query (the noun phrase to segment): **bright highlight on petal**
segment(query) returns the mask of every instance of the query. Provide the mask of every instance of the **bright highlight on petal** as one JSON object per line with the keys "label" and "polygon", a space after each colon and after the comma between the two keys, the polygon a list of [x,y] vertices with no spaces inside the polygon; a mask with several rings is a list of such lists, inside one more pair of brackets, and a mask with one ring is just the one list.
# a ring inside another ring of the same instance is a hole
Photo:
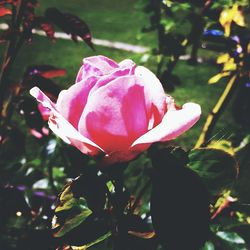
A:
{"label": "bright highlight on petal", "polygon": [[159,141],[163,141],[162,142],[174,139],[178,136],[185,132],[189,129],[199,120],[201,113],[201,109],[198,104],[190,103],[186,103],[181,109],[177,110],[171,110],[167,112],[163,118],[162,122],[157,126],[136,140],[132,145],[133,147],[139,144],[144,144],[151,143]]}
{"label": "bright highlight on petal", "polygon": [[81,151],[86,154],[96,155],[99,151],[103,151],[100,147],[93,142],[86,138],[77,131],[57,110],[54,103],[37,87],[35,87],[30,90],[30,94],[38,100],[43,106],[51,110],[51,115],[49,119],[49,126],[50,128],[53,132],[67,143],[75,146]]}

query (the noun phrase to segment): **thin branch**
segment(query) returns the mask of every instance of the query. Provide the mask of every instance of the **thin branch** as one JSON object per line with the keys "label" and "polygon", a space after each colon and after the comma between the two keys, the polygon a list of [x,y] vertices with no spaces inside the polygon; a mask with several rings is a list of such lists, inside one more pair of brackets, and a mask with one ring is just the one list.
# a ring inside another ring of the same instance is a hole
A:
{"label": "thin branch", "polygon": [[210,138],[217,121],[227,105],[229,103],[231,95],[232,95],[235,89],[236,85],[238,81],[236,80],[238,79],[237,74],[234,74],[230,79],[225,89],[214,107],[208,116],[204,125],[201,133],[196,143],[195,148],[198,148],[206,145]]}

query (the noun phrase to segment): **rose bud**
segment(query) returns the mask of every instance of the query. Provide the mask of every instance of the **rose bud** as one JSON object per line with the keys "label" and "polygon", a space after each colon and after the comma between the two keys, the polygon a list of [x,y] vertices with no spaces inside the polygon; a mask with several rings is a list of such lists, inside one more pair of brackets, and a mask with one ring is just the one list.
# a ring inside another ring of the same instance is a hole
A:
{"label": "rose bud", "polygon": [[56,134],[66,142],[76,147],[82,152],[93,156],[104,155],[103,162],[104,165],[128,161],[134,158],[141,152],[147,149],[154,142],[172,140],[192,127],[199,119],[201,112],[200,106],[193,103],[185,103],[182,108],[176,107],[173,98],[166,95],[160,82],[154,74],[146,68],[141,66],[136,66],[134,62],[128,59],[118,63],[104,56],[94,56],[83,59],[83,64],[76,78],[76,83],[66,90],[60,92],[57,102],[53,103],[39,88],[35,87],[31,89],[30,93],[45,107],[51,110],[51,114],[49,120],[49,126],[53,131]]}

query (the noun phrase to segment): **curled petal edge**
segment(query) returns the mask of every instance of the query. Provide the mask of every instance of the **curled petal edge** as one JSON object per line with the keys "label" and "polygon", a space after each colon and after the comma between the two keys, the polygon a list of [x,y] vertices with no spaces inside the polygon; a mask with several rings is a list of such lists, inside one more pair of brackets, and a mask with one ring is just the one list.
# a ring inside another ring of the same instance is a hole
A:
{"label": "curled petal edge", "polygon": [[[167,112],[164,116],[161,123],[154,128],[143,135],[133,142],[131,149],[135,148],[142,144],[150,144],[154,142],[162,142],[171,140],[182,134],[189,129],[199,120],[201,113],[201,109],[199,105],[194,103],[185,103],[181,109],[176,109],[172,102],[167,105],[171,107],[169,107]],[[169,102],[169,97],[167,97],[167,102]]]}
{"label": "curled petal edge", "polygon": [[92,141],[82,135],[63,117],[57,110],[54,103],[37,87],[33,87],[30,91],[30,94],[34,97],[45,107],[51,110],[51,115],[48,122],[50,129],[58,136],[67,143],[76,146],[79,150],[85,154],[96,155],[102,152],[104,152],[105,151]]}

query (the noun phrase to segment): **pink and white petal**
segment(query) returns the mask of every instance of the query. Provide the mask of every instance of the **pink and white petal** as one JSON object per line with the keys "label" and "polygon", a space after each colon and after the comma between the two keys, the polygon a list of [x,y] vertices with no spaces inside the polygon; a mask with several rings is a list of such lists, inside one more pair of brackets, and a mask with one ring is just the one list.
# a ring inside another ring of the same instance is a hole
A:
{"label": "pink and white petal", "polygon": [[180,110],[181,108],[176,106],[175,102],[173,97],[169,95],[166,96],[167,111],[171,111]]}
{"label": "pink and white petal", "polygon": [[145,90],[145,94],[147,102],[148,110],[150,110],[150,113],[148,114],[148,118],[150,121],[148,130],[149,129],[150,129],[154,126],[158,125],[161,121],[166,111],[166,96],[163,88],[162,85],[159,80],[156,76],[154,76],[156,75],[146,68],[142,66],[138,66],[135,70],[135,75],[142,79],[143,84],[144,82]]}
{"label": "pink and white petal", "polygon": [[194,103],[187,103],[183,105],[182,109],[176,110],[173,109],[168,111],[165,115],[161,123],[157,126],[137,139],[132,145],[131,148],[136,147],[141,144],[150,144],[154,142],[171,140],[182,134],[189,129],[199,120],[201,113],[201,109],[199,105]]}
{"label": "pink and white petal", "polygon": [[128,75],[134,75],[135,71],[136,65],[133,61],[129,59],[126,59],[122,61],[118,64],[119,66],[119,68],[125,68],[130,69],[130,73],[129,71]]}
{"label": "pink and white petal", "polygon": [[93,93],[97,90],[109,83],[115,79],[119,77],[133,75],[136,67],[135,63],[133,61],[126,59],[128,60],[121,61],[123,62],[122,66],[113,70],[110,74],[100,77],[99,79],[95,85],[91,90],[89,94],[90,95]]}
{"label": "pink and white petal", "polygon": [[86,104],[88,96],[90,91],[96,83],[99,78],[94,76],[92,76],[87,79],[76,83],[69,88],[69,89],[61,91],[58,97],[57,104],[56,102],[56,107],[60,114],[67,120],[76,128],[78,127],[78,123],[81,115]]}
{"label": "pink and white petal", "polygon": [[91,141],[87,138],[83,136],[69,123],[61,116],[51,116],[48,123],[51,130],[66,143],[70,144],[74,146],[79,149],[82,153],[90,155],[97,155],[104,151],[97,145]]}
{"label": "pink and white petal", "polygon": [[76,82],[78,82],[82,80],[86,80],[88,77],[93,76],[101,76],[107,74],[113,70],[114,69],[119,67],[117,63],[114,61],[104,56],[100,55],[98,56],[94,56],[88,57],[83,59],[83,64],[78,73],[76,78]]}
{"label": "pink and white petal", "polygon": [[49,119],[49,126],[53,132],[61,138],[67,143],[73,145],[86,154],[95,155],[103,151],[99,146],[92,141],[80,134],[63,116],[59,113],[54,104],[38,87],[35,87],[30,90],[30,94],[34,97],[45,107],[46,107],[50,109],[52,114]]}
{"label": "pink and white petal", "polygon": [[37,87],[32,87],[34,88],[30,89],[30,93],[33,97],[37,99],[37,101],[41,103],[44,107],[50,109],[51,111],[56,109],[55,105],[41,90]]}
{"label": "pink and white petal", "polygon": [[48,120],[50,116],[50,110],[42,105],[40,102],[38,105],[38,109],[44,121],[48,121]]}

